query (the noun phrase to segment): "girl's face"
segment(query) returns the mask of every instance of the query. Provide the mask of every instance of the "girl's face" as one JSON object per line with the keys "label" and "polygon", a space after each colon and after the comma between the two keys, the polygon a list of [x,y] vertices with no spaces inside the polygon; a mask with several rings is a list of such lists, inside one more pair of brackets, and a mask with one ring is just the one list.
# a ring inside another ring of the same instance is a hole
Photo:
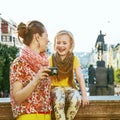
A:
{"label": "girl's face", "polygon": [[69,51],[71,48],[71,43],[70,45],[71,41],[70,43],[70,37],[66,34],[62,35],[60,35],[56,38],[55,47],[56,52],[58,52],[58,54],[62,56],[66,56]]}

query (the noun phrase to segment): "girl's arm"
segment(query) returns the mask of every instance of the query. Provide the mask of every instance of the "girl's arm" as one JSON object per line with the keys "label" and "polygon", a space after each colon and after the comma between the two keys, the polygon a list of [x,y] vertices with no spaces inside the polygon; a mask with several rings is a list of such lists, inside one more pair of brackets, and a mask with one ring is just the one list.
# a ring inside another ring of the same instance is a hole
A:
{"label": "girl's arm", "polygon": [[87,94],[85,86],[85,82],[82,74],[81,69],[82,68],[78,67],[75,69],[76,77],[76,78],[79,84],[81,90],[82,96],[82,105],[83,107],[89,103],[87,99]]}

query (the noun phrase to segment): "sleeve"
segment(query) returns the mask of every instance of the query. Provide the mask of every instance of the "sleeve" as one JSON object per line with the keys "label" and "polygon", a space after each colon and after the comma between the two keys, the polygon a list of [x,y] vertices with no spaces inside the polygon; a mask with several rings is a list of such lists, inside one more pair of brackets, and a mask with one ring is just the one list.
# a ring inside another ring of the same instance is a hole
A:
{"label": "sleeve", "polygon": [[76,68],[81,66],[80,62],[77,56],[74,56],[74,69],[76,69]]}
{"label": "sleeve", "polygon": [[25,80],[26,79],[25,76],[26,74],[24,68],[26,67],[23,63],[23,62],[19,60],[16,60],[11,64],[10,69],[10,84],[12,84],[16,81],[20,81],[21,82]]}

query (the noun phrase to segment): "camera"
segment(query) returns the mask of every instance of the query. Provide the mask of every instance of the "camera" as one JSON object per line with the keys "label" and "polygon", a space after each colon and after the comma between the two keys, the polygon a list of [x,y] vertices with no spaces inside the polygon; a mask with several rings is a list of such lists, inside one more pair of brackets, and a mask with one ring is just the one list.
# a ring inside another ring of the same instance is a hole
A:
{"label": "camera", "polygon": [[52,71],[48,72],[49,76],[59,75],[58,74],[58,68],[56,67],[50,67],[49,69]]}

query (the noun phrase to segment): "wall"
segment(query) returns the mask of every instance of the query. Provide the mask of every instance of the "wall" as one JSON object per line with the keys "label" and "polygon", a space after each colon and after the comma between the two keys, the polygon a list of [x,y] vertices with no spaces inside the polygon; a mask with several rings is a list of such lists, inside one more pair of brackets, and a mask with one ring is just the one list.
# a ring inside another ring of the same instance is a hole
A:
{"label": "wall", "polygon": [[[90,104],[84,108],[80,107],[79,111],[78,111],[77,115],[74,120],[120,120],[120,97],[118,96],[90,96],[88,97]],[[0,120],[13,120],[11,108],[10,103],[8,98],[7,100],[4,98],[0,98]],[[51,119],[54,120],[54,119],[55,118]]]}

